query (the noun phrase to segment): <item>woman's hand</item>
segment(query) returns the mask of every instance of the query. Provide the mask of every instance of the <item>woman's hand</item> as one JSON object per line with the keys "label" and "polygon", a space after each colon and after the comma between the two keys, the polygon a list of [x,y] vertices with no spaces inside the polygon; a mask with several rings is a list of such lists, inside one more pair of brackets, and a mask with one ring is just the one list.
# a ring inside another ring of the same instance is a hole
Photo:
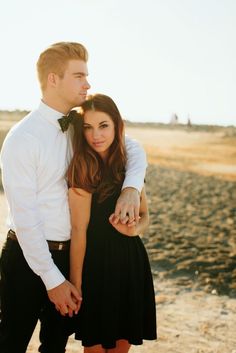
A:
{"label": "woman's hand", "polygon": [[79,293],[80,297],[80,298],[77,302],[77,307],[75,311],[75,314],[78,314],[79,311],[82,303],[83,297],[82,298],[82,293],[81,286],[77,287],[76,285],[76,287]]}
{"label": "woman's hand", "polygon": [[78,314],[79,311],[82,303],[82,293],[81,286],[77,286],[75,283],[75,287],[76,287],[78,292],[80,296],[79,300],[76,301],[77,307],[75,311],[74,309],[74,313],[77,314]]}
{"label": "woman's hand", "polygon": [[109,217],[109,221],[114,228],[119,232],[127,236],[133,236],[137,235],[136,225],[135,221],[133,226],[128,226],[128,224],[123,224],[119,221],[117,224],[115,221],[115,213],[114,213]]}
{"label": "woman's hand", "polygon": [[83,299],[82,297],[81,282],[77,283],[71,279],[71,284],[72,282],[77,290],[78,296],[77,298],[73,297],[73,300],[76,305],[76,308],[74,310],[70,310],[69,312],[69,316],[72,317],[75,313],[75,315],[78,314],[79,311],[82,303],[82,299]]}

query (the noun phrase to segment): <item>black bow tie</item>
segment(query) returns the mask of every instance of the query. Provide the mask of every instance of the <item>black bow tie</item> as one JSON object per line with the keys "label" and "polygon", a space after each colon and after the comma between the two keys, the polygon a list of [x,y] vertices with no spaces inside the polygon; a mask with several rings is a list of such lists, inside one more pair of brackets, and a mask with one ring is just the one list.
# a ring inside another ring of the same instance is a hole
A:
{"label": "black bow tie", "polygon": [[63,116],[62,118],[58,119],[59,124],[63,133],[68,130],[69,124],[74,120],[75,116],[74,114],[77,114],[77,112],[72,110],[69,114],[68,116]]}

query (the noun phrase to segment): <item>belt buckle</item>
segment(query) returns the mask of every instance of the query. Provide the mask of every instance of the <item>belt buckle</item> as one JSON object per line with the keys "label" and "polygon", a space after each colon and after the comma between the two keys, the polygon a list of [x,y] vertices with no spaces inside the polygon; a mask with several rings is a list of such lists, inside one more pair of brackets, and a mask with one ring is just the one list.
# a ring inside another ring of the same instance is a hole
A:
{"label": "belt buckle", "polygon": [[60,242],[58,248],[58,250],[62,250],[63,248],[63,243]]}

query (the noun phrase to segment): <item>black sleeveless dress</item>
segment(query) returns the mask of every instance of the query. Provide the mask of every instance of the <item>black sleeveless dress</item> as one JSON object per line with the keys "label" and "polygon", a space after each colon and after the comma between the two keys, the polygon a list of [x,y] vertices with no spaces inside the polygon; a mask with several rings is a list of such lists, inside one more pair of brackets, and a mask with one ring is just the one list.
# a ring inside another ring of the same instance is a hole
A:
{"label": "black sleeveless dress", "polygon": [[130,344],[138,345],[143,344],[142,339],[152,340],[156,339],[156,313],[154,289],[150,266],[146,250],[139,236],[129,237],[118,232],[109,222],[108,218],[114,211],[116,203],[119,193],[116,193],[101,203],[97,203],[97,194],[93,195],[90,221],[87,233],[87,245],[83,268],[82,285],[82,291],[83,301],[78,315],[76,319],[76,327],[75,338],[82,341],[82,346],[90,346],[101,344],[105,349],[114,348],[117,340],[122,339],[128,340]]}

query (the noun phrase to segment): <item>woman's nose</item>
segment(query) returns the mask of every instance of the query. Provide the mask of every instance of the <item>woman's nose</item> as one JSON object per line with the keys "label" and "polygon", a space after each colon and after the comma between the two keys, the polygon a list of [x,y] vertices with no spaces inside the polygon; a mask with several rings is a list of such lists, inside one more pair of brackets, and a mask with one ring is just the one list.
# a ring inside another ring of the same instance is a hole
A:
{"label": "woman's nose", "polygon": [[94,139],[98,139],[100,136],[100,131],[98,129],[94,129],[93,132],[93,137]]}

